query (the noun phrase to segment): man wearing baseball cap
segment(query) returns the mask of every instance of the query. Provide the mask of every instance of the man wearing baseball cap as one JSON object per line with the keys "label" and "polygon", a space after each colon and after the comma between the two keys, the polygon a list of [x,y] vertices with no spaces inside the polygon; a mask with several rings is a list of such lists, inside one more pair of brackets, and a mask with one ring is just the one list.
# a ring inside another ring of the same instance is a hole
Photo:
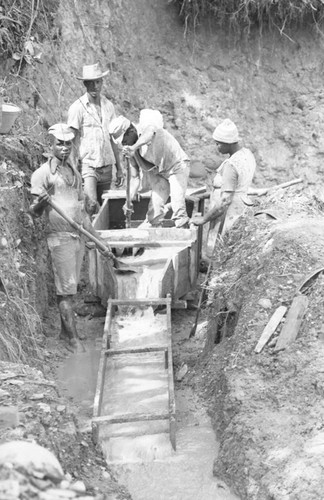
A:
{"label": "man wearing baseball cap", "polygon": [[136,126],[126,118],[121,116],[112,121],[110,128],[110,132],[113,138],[123,146],[123,154],[130,159],[131,171],[131,198],[134,199],[141,185],[146,185],[152,192],[147,214],[143,225],[152,226],[159,226],[164,215],[165,205],[170,195],[172,211],[172,219],[176,227],[188,227],[189,219],[186,209],[185,196],[188,183],[190,160],[177,141],[168,131],[163,128],[163,118],[159,110],[149,109],[143,109],[140,113],[139,122]]}
{"label": "man wearing baseball cap", "polygon": [[52,146],[52,156],[31,175],[31,192],[33,200],[29,209],[33,216],[39,217],[45,212],[46,220],[47,243],[50,251],[57,297],[57,301],[61,320],[61,329],[60,338],[64,340],[73,348],[79,347],[80,336],[77,331],[74,312],[72,308],[72,297],[76,294],[85,247],[85,241],[71,225],[48,204],[50,197],[76,222],[83,225],[91,234],[96,234],[85,208],[81,176],[69,160],[74,133],[65,123],[59,123],[50,127],[48,131]]}
{"label": "man wearing baseball cap", "polygon": [[81,165],[81,172],[84,184],[84,190],[91,202],[91,214],[95,213],[98,209],[103,191],[110,189],[112,180],[113,169],[116,168],[116,187],[122,186],[123,180],[123,174],[120,162],[118,146],[111,140],[108,128],[111,121],[116,116],[114,106],[101,92],[104,78],[110,72],[101,70],[99,63],[83,66],[82,76],[76,78],[82,80],[87,92],[71,105],[68,112],[68,124],[76,133],[75,143],[78,153],[78,158]]}
{"label": "man wearing baseball cap", "polygon": [[216,239],[219,234],[223,234],[231,228],[234,223],[242,214],[247,206],[252,204],[248,198],[247,194],[255,172],[256,164],[253,153],[248,149],[239,145],[240,140],[238,130],[235,124],[230,119],[226,119],[216,127],[212,136],[216,143],[219,153],[230,156],[219,166],[213,182],[213,191],[211,194],[209,211],[203,216],[192,217],[191,222],[196,225],[202,225],[209,222],[209,233],[207,243],[207,258],[211,258],[214,250]]}

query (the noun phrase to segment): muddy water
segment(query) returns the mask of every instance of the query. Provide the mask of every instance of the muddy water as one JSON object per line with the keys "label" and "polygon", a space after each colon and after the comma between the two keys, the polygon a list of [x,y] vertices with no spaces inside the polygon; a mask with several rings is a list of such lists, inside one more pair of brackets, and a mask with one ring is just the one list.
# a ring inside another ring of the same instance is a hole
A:
{"label": "muddy water", "polygon": [[213,477],[212,472],[213,462],[217,454],[217,444],[209,418],[190,389],[178,392],[176,396],[177,414],[177,450],[162,454],[153,461],[143,461],[137,460],[137,462],[113,465],[114,473],[121,483],[125,484],[134,500],[239,500],[230,490],[227,485]]}
{"label": "muddy water", "polygon": [[[114,433],[121,431],[122,437],[103,436],[102,445],[108,461],[119,481],[127,487],[134,500],[238,500],[225,484],[213,477],[212,469],[218,446],[210,421],[200,402],[190,388],[176,390],[177,450],[173,450],[170,443],[167,421],[149,422],[149,429],[146,422],[138,422],[114,427]],[[97,376],[101,339],[98,331],[95,338],[87,342],[87,352],[70,356],[59,370],[60,382],[80,408],[79,417],[90,422]],[[130,410],[134,410],[138,396],[145,412],[152,405],[164,405],[165,397],[161,383],[161,371],[156,369],[161,360],[150,360],[145,368],[149,374],[145,379],[139,372],[135,362],[130,365],[122,360],[118,380],[109,377],[112,387],[111,394],[122,391],[122,384],[127,393],[126,400]],[[131,346],[134,335],[137,331],[138,345],[146,345],[148,338],[147,323],[156,342],[160,342],[163,335],[163,317],[156,315],[150,309],[146,311],[134,311],[128,316],[116,317],[116,331],[111,339],[124,347]],[[112,401],[116,406],[116,411],[123,411],[117,405],[118,399]]]}

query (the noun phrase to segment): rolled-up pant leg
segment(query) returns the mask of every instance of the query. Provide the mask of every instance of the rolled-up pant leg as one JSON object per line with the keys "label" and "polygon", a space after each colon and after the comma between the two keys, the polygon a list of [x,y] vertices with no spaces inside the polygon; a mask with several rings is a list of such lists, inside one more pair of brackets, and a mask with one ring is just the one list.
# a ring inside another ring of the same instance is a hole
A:
{"label": "rolled-up pant leg", "polygon": [[153,226],[159,226],[164,215],[164,206],[170,194],[170,186],[168,180],[161,176],[151,172],[147,172],[148,179],[151,187],[152,193],[147,212],[146,219]]}
{"label": "rolled-up pant leg", "polygon": [[173,168],[168,178],[170,190],[171,203],[172,211],[173,211],[172,218],[174,221],[176,227],[181,227],[189,222],[189,218],[186,210],[186,206],[185,197],[188,184],[189,174],[189,162],[185,161]]}

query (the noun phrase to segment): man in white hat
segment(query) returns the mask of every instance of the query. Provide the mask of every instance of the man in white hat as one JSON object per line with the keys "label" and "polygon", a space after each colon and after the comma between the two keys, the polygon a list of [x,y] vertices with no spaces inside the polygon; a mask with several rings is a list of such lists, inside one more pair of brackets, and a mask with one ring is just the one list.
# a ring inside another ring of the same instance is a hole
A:
{"label": "man in white hat", "polygon": [[47,223],[46,227],[47,241],[51,256],[57,297],[57,301],[61,319],[61,331],[60,338],[67,341],[70,346],[77,347],[79,336],[76,328],[75,317],[72,307],[72,297],[76,294],[85,247],[85,242],[74,228],[48,204],[50,197],[73,219],[93,234],[97,234],[91,225],[90,216],[86,213],[80,173],[75,169],[69,160],[74,133],[65,123],[58,123],[48,129],[52,145],[52,156],[31,175],[31,192],[33,200],[29,209],[33,216],[39,217],[45,212]]}
{"label": "man in white hat", "polygon": [[189,220],[186,210],[185,195],[188,183],[189,173],[189,159],[178,142],[168,131],[163,128],[163,118],[159,110],[146,109],[141,111],[139,122],[136,126],[123,116],[119,117],[111,122],[110,131],[113,138],[124,146],[122,150],[124,155],[129,158],[131,167],[131,198],[134,199],[140,187],[140,177],[142,181],[142,187],[145,183],[148,189],[152,189],[152,194],[144,224],[148,226],[159,226],[164,215],[164,207],[170,195],[173,219],[176,228],[187,227]]}
{"label": "man in white hat", "polygon": [[213,134],[219,153],[230,156],[219,166],[213,182],[213,190],[210,200],[210,210],[203,216],[197,216],[191,219],[192,224],[199,225],[210,223],[207,244],[207,258],[211,258],[214,250],[216,238],[219,234],[223,234],[231,228],[234,223],[242,214],[247,206],[252,204],[248,198],[247,194],[255,172],[256,164],[254,156],[250,150],[239,145],[239,136],[237,126],[229,119],[225,119],[221,124],[217,126]]}
{"label": "man in white hat", "polygon": [[111,121],[116,116],[114,106],[101,92],[104,78],[109,73],[101,70],[99,63],[83,66],[82,76],[77,78],[82,80],[87,92],[71,105],[68,112],[68,125],[77,132],[75,142],[81,167],[81,172],[84,184],[84,190],[91,202],[91,214],[95,213],[98,209],[98,203],[101,204],[101,197],[103,192],[111,187],[113,168],[116,167],[116,187],[122,186],[123,180],[123,174],[120,161],[118,148],[115,143],[111,140],[108,128]]}

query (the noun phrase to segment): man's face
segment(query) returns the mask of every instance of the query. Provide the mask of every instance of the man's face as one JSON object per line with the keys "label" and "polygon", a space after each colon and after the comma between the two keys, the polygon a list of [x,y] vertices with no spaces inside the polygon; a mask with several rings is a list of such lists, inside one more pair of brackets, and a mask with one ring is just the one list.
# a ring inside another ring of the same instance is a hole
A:
{"label": "man's face", "polygon": [[216,143],[217,149],[218,147],[218,152],[221,154],[227,154],[231,151],[228,150],[230,149],[229,144],[217,141],[215,141]]}
{"label": "man's face", "polygon": [[53,150],[53,153],[55,157],[62,161],[68,158],[71,152],[72,146],[72,141],[65,141],[55,138],[52,146]]}
{"label": "man's face", "polygon": [[122,141],[122,145],[125,146],[131,146],[137,142],[138,138],[137,130],[133,124],[131,124],[124,134]]}
{"label": "man's face", "polygon": [[87,90],[87,92],[91,97],[95,99],[96,98],[100,95],[102,87],[103,81],[102,77],[98,79],[92,80],[88,80],[84,81],[84,84]]}

